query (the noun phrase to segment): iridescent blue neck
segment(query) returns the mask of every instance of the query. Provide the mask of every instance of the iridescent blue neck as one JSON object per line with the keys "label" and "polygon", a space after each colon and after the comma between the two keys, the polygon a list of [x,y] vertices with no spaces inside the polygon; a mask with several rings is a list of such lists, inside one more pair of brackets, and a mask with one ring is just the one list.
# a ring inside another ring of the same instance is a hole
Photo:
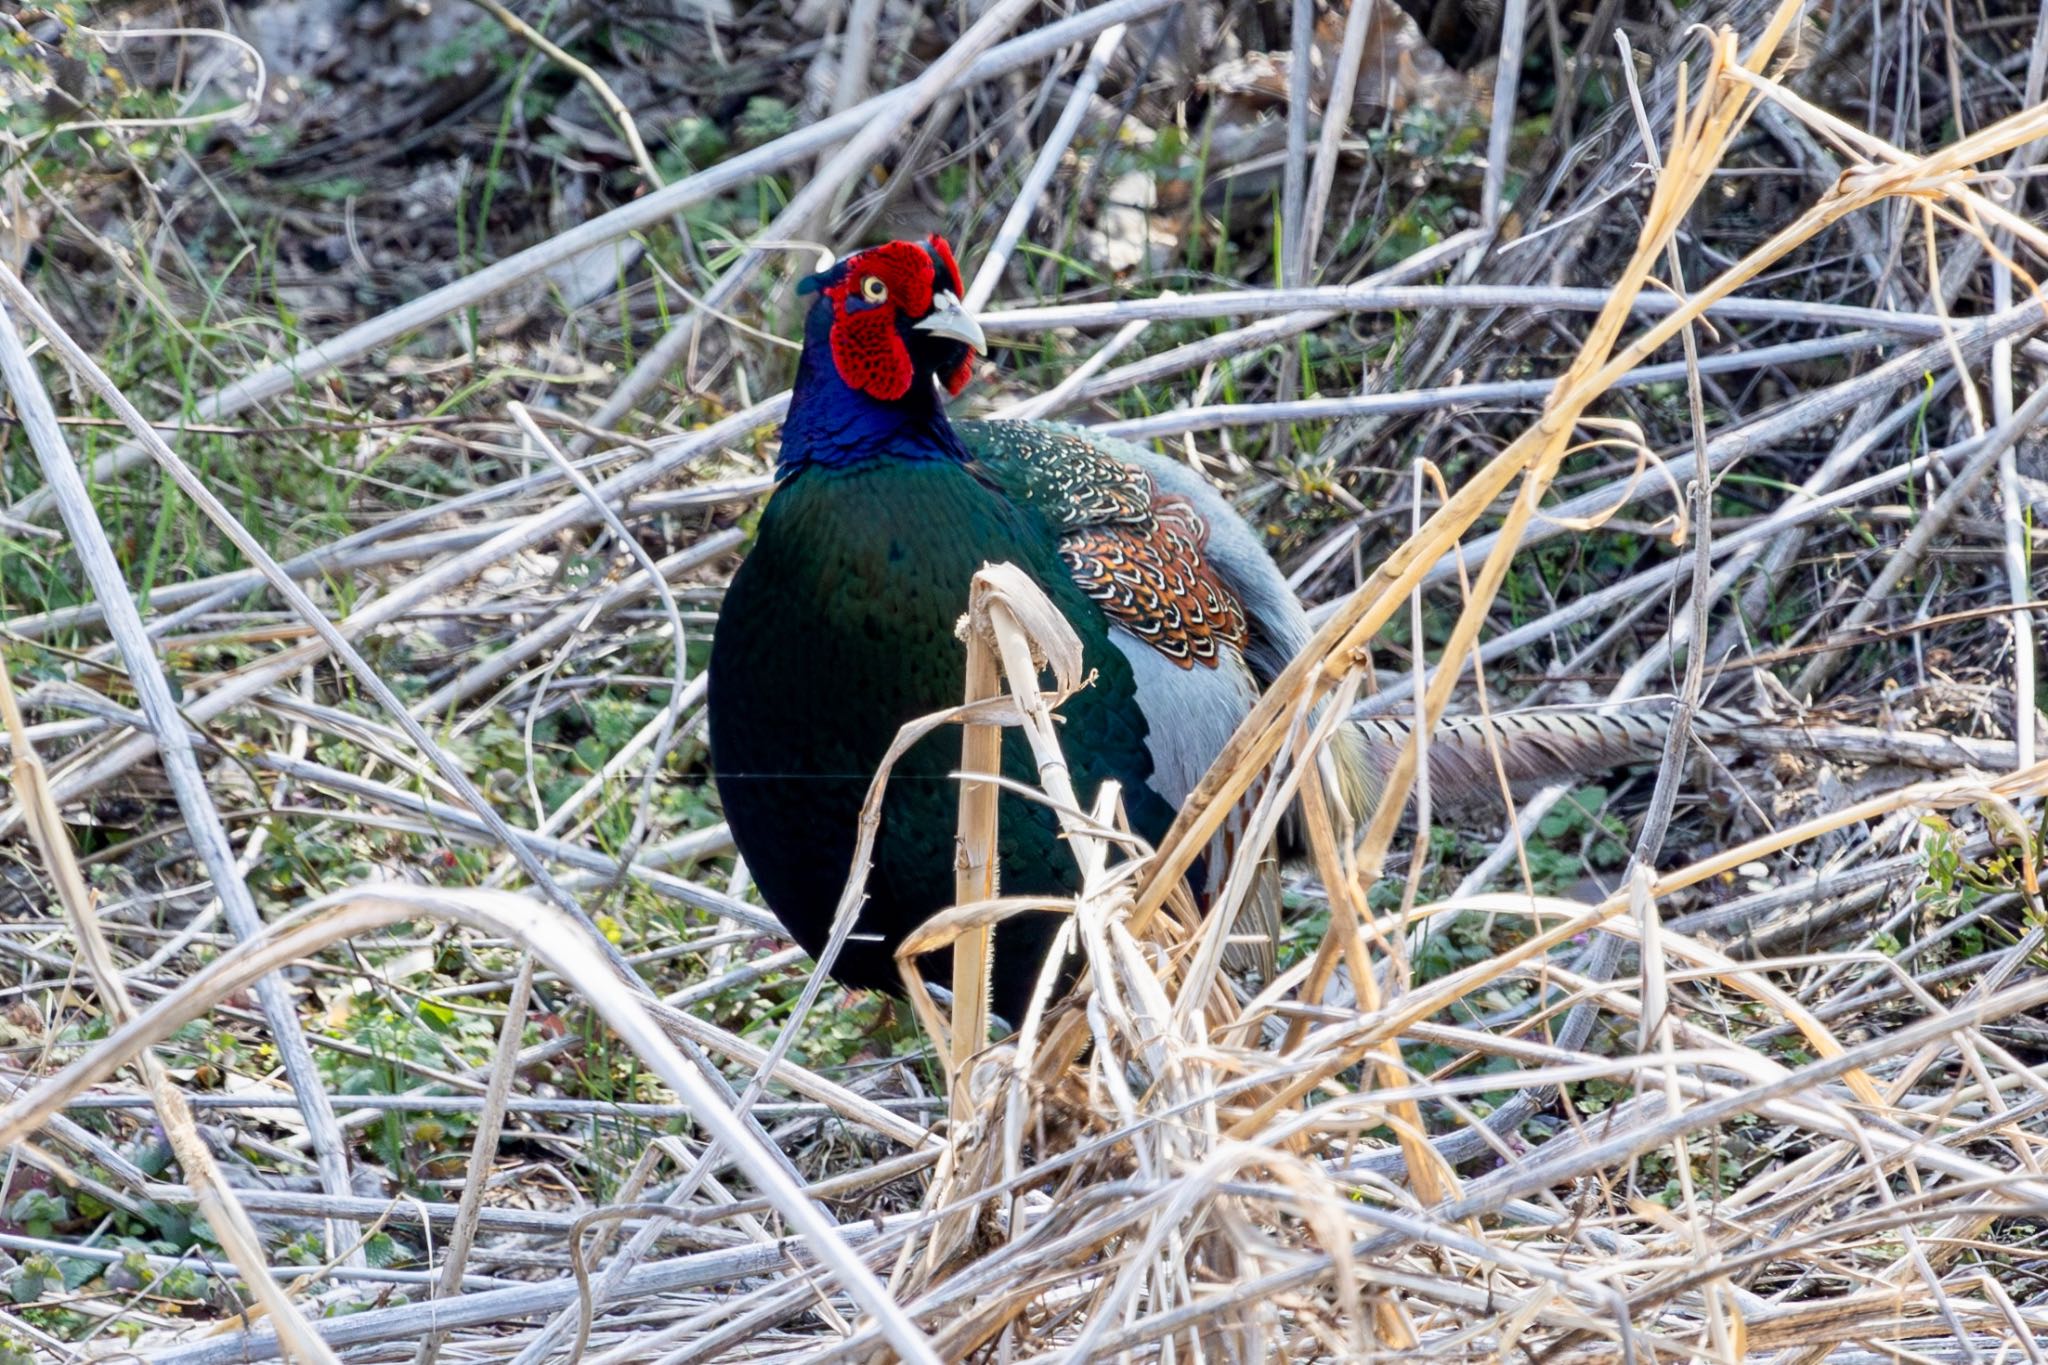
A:
{"label": "iridescent blue neck", "polygon": [[937,459],[966,460],[970,457],[948,421],[933,376],[921,365],[907,393],[900,399],[884,402],[850,386],[841,377],[830,350],[831,301],[821,297],[812,305],[807,321],[805,340],[789,410],[783,425],[777,473],[783,477],[810,466],[834,468],[877,459]]}

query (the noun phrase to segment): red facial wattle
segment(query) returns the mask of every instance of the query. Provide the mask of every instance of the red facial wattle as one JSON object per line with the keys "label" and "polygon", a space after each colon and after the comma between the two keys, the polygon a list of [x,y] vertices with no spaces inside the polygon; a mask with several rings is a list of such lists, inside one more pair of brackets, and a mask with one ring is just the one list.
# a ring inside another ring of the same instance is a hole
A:
{"label": "red facial wattle", "polygon": [[896,326],[894,310],[886,303],[849,314],[842,310],[831,331],[832,356],[842,379],[851,387],[887,402],[902,398],[908,391],[914,379],[914,366]]}
{"label": "red facial wattle", "polygon": [[[931,310],[935,293],[942,290],[958,295],[961,286],[957,264],[945,239],[932,234],[925,247],[909,242],[894,242],[859,253],[847,261],[842,277],[822,291],[832,302],[835,317],[830,336],[832,356],[841,378],[850,386],[883,401],[896,401],[909,392],[917,369],[897,324],[899,316],[918,320]],[[966,354],[940,378],[949,394],[958,394],[971,376],[971,355]]]}
{"label": "red facial wattle", "polygon": [[958,395],[964,388],[972,377],[972,355],[963,349],[963,354],[955,366],[946,374],[940,377],[949,395]]}

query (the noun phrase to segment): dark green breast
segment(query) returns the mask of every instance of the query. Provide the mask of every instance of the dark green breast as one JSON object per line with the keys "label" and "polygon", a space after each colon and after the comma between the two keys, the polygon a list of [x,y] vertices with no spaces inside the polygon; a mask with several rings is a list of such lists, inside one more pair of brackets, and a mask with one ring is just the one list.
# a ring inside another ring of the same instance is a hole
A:
{"label": "dark green breast", "polygon": [[[1151,840],[1162,836],[1174,812],[1146,786],[1152,767],[1129,666],[1107,636],[1105,619],[1066,574],[1049,527],[954,460],[882,459],[839,468],[806,467],[776,490],[763,514],[756,544],[736,576],[721,611],[711,663],[711,736],[719,790],[735,839],[770,907],[807,951],[821,951],[851,865],[859,809],[876,768],[902,723],[961,702],[966,648],[954,635],[973,573],[986,562],[1015,562],[1040,584],[1078,632],[1096,681],[1061,707],[1063,745],[1084,803],[1106,777],[1119,780],[1134,829]],[[866,906],[833,974],[852,984],[897,989],[894,947],[909,930],[952,901],[960,730],[946,726],[898,760],[885,800]],[[1044,807],[1006,795],[1000,803],[1002,893],[1070,893],[1078,874]],[[1058,921],[1050,915],[1014,920],[997,935],[996,1008],[1012,1020],[1019,1018]],[[1005,773],[1035,787],[1035,769],[1021,736],[1013,729],[1004,738]]]}

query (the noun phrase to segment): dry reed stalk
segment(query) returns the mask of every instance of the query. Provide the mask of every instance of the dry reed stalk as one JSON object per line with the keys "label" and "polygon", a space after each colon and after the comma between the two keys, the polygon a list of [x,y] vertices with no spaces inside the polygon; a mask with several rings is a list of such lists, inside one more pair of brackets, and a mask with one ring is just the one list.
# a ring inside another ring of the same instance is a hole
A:
{"label": "dry reed stalk", "polygon": [[[1038,690],[1041,670],[1049,665],[1062,696],[1080,681],[1081,653],[1069,627],[1033,583],[1010,565],[987,567],[977,576],[966,628],[974,652],[1000,661],[1014,707],[1039,763],[1040,777],[1081,867],[1083,891],[1070,906],[1095,993],[1087,1024],[1103,1055],[1141,1055],[1189,1104],[1212,1113],[1204,1126],[1213,1132],[1218,1119],[1191,1076],[1173,1079],[1184,1070],[1166,1039],[1197,1045],[1208,1027],[1200,1013],[1189,1019],[1176,1010],[1153,958],[1119,923],[1130,898],[1128,877],[1108,859],[1123,841],[1114,789],[1099,794],[1095,808],[1083,813],[1067,775],[1051,713],[1054,702]],[[959,1068],[952,1083],[969,1097],[955,1111],[976,1121],[959,1122],[927,1201],[927,1209],[956,1209],[927,1239],[922,1273],[908,1280],[909,1261],[899,1261],[898,1288],[923,1284],[960,1250],[972,1218],[976,1190],[986,1188],[997,1156],[1009,1172],[1019,1169],[1016,1125],[1033,1089],[1048,1094],[1063,1089],[1062,1077],[1048,1076],[1032,1057],[1040,1007],[1035,1005],[1011,1066],[1013,1077],[1038,1076],[1034,1087],[1002,1089]],[[930,1010],[915,959],[949,942],[974,941],[1000,915],[1061,905],[1058,901],[1009,898],[964,904],[931,920],[898,949],[909,988],[922,1016]],[[1397,1313],[1384,1312],[1382,1330],[1395,1339],[1412,1339]],[[1004,1114],[974,1111],[975,1098],[986,1094],[1007,1107]],[[1232,1018],[1226,994],[1211,1000],[1225,1024]],[[1006,1314],[984,1324],[983,1336],[1002,1329],[1012,1318]],[[1199,1141],[1176,1159],[1193,1161],[1211,1144]],[[956,1022],[952,1056],[972,1056],[975,1049],[962,1047]],[[1133,1096],[1119,1106],[1132,1121],[1141,1114]],[[977,945],[969,966],[983,961]]]}
{"label": "dry reed stalk", "polygon": [[[955,903],[967,906],[992,900],[996,893],[999,789],[992,776],[1001,772],[1002,729],[994,724],[982,721],[963,724]],[[950,1025],[949,1101],[954,1124],[964,1124],[973,1117],[968,1071],[972,1058],[988,1044],[993,940],[986,923],[966,928],[953,945],[953,1010]],[[1000,695],[999,667],[994,648],[982,631],[968,629],[964,701],[969,707]]]}
{"label": "dry reed stalk", "polygon": [[[261,930],[255,899],[241,875],[219,811],[196,758],[167,675],[147,635],[112,542],[94,506],[57,422],[52,400],[29,359],[8,307],[0,304],[0,378],[11,395],[41,469],[63,517],[83,578],[102,607],[146,723],[142,731],[161,747],[164,771],[200,862],[206,868],[223,911],[237,937],[249,938]],[[347,1156],[340,1143],[332,1109],[288,990],[282,980],[267,980],[258,985],[258,999],[274,1037],[284,1071],[302,1107],[322,1181],[331,1196],[347,1192],[350,1180]],[[0,294],[12,299],[88,383],[105,388],[124,418],[123,400],[102,372],[38,307],[11,271],[0,268]],[[60,805],[61,777],[46,772],[46,797]],[[203,487],[199,501],[203,506],[213,495]]]}
{"label": "dry reed stalk", "polygon": [[[465,1174],[463,1192],[449,1236],[442,1275],[434,1289],[443,1298],[459,1293],[462,1270],[468,1263],[489,1182],[490,1169],[499,1152],[499,1141],[517,1067],[518,1045],[523,1032],[534,974],[532,958],[522,958],[508,997],[499,1036],[499,1042]],[[444,1337],[434,1332],[420,1342],[413,1365],[433,1365]]]}
{"label": "dry reed stalk", "polygon": [[[1319,1058],[1316,1066],[1302,1068],[1239,1127],[1238,1136],[1249,1134],[1387,1039],[1397,1039],[1409,1029],[1512,970],[1541,961],[1548,952],[1590,930],[1629,935],[1636,927],[1628,916],[1629,894],[1626,890],[1593,907],[1520,893],[1471,897],[1415,909],[1414,921],[1461,909],[1560,917],[1557,923],[1480,962],[1414,989],[1395,1006],[1359,1016],[1351,1027],[1356,1043]],[[1659,899],[1743,865],[1810,842],[1829,832],[1902,810],[1988,803],[2010,808],[2011,802],[2048,793],[2048,761],[1987,783],[1952,781],[1923,783],[1897,789],[1753,840],[1651,880],[1649,894]],[[1662,939],[1664,948],[1714,972],[1725,984],[1776,1009],[1826,1058],[1841,1057],[1848,1050],[1814,1015],[1786,993],[1716,951],[1669,932]],[[1878,1110],[1890,1105],[1872,1079],[1852,1068],[1844,1078],[1860,1100]],[[2027,886],[2038,885],[2031,847],[2019,840]],[[1385,938],[1409,925],[1371,926],[1374,935]]]}
{"label": "dry reed stalk", "polygon": [[[238,1320],[246,1326],[260,1316],[270,1319],[290,1356],[313,1365],[333,1365],[338,1360],[271,1275],[260,1236],[226,1180],[169,1071],[153,1052],[141,1049],[133,1058],[150,1092],[158,1120],[178,1160],[187,1191],[262,1313],[244,1311]],[[137,1012],[133,997],[99,923],[95,903],[61,815],[50,793],[47,771],[27,735],[9,672],[0,666],[0,719],[11,742],[10,779],[44,868],[72,926],[74,940],[110,1017],[119,1025],[131,1024]],[[16,1139],[25,1143],[33,1134],[30,1129]]]}
{"label": "dry reed stalk", "polygon": [[[1742,122],[1753,85],[1769,84],[1759,74],[1798,7],[1782,5],[1746,60],[1735,60],[1732,35],[1720,35],[1706,85],[1715,96],[1682,121],[1652,197],[1638,248],[1538,422],[1470,480],[1328,620],[1303,654],[1271,688],[1190,798],[1152,865],[1139,899],[1137,921],[1141,926],[1266,765],[1279,753],[1291,713],[1321,701],[1361,660],[1371,640],[1424,575],[1518,474],[1523,482],[1444,652],[1446,661],[1466,658],[1503,577],[1510,555],[1540,506],[1541,497],[1587,407],[1621,375],[1669,340],[1710,306],[1847,214],[1885,198],[1925,189],[1910,168],[1846,180],[1736,266],[1722,274],[1624,348],[1616,345],[1633,301]],[[1374,875],[1398,820],[1415,767],[1412,747],[1398,765],[1369,827],[1359,862],[1361,875]],[[2042,111],[2027,111],[1969,138],[1971,153],[1981,160],[2036,137]],[[1431,720],[1440,715],[1461,670],[1441,664],[1426,707]],[[1963,168],[1952,154],[1927,159],[1952,178]]]}
{"label": "dry reed stalk", "polygon": [[803,1235],[810,1250],[869,1314],[902,1358],[937,1364],[927,1339],[900,1310],[878,1279],[803,1190],[723,1102],[637,996],[620,988],[606,955],[574,919],[546,904],[510,893],[397,885],[362,886],[322,899],[218,958],[61,1070],[0,1107],[0,1147],[25,1139],[84,1088],[105,1079],[182,1025],[203,1016],[226,996],[267,974],[338,941],[418,918],[444,919],[507,938],[548,962],[691,1109],[701,1125],[728,1149],[777,1209]]}
{"label": "dry reed stalk", "polygon": [[[961,630],[968,648],[967,708],[983,717],[964,726],[960,835],[959,906],[925,924],[899,947],[897,954],[913,1004],[932,1029],[950,1028],[950,1099],[955,1131],[930,1192],[928,1208],[952,1202],[966,1173],[981,1174],[979,1162],[961,1163],[962,1149],[983,1147],[993,1127],[974,1107],[979,1087],[970,1067],[987,1042],[991,932],[995,919],[1022,910],[1067,908],[1062,901],[995,897],[998,776],[975,782],[976,775],[1001,773],[1001,719],[1022,722],[1040,763],[1040,776],[1072,843],[1086,883],[1102,877],[1108,855],[1101,822],[1082,819],[1053,730],[1051,707],[1082,683],[1082,647],[1065,620],[1029,579],[1011,564],[985,566],[974,578]],[[951,942],[954,954],[954,1015],[948,1024],[940,1025],[915,960]],[[968,1220],[957,1216],[936,1231],[927,1246],[927,1271],[956,1246]],[[1059,693],[1050,701],[1038,690],[1041,666],[1051,667]],[[1011,699],[1000,717],[992,711],[1007,677]],[[1047,964],[1048,975],[1057,970],[1057,959]]]}

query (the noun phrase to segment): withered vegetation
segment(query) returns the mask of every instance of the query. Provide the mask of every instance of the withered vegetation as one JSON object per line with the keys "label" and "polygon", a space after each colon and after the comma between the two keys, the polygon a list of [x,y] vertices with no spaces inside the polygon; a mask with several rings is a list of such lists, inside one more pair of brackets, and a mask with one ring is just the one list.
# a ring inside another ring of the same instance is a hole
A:
{"label": "withered vegetation", "polygon": [[[0,713],[8,743],[0,891],[0,1364],[140,1352],[185,1365],[265,1359],[1038,1359],[2038,1360],[2047,1334],[2041,731],[2042,548],[2048,12],[2028,6],[1741,1],[1705,9],[1199,0],[613,4],[52,4],[0,16]],[[1245,724],[1158,849],[1129,838],[1113,792],[1073,793],[1059,761],[1059,690],[1087,685],[1027,581],[992,569],[969,606],[965,771],[1001,723],[1026,725],[1087,882],[1069,921],[1085,977],[989,1047],[973,1008],[985,926],[1018,908],[982,870],[994,807],[964,783],[962,899],[918,945],[955,948],[956,976],[902,1009],[815,978],[755,896],[720,819],[703,739],[705,643],[770,477],[797,316],[791,286],[823,250],[933,230],[957,243],[994,348],[965,410],[1072,420],[1159,444],[1226,486],[1313,607],[1318,635]],[[1559,783],[1490,816],[1445,808],[1405,749],[1363,824],[1326,794],[1319,746],[1344,715],[1403,721],[1570,704],[1664,725],[1663,761]],[[1249,991],[1221,970],[1233,906],[1197,916],[1180,877],[1239,801],[1257,832],[1299,818],[1313,857],[1289,871],[1282,971]]]}

